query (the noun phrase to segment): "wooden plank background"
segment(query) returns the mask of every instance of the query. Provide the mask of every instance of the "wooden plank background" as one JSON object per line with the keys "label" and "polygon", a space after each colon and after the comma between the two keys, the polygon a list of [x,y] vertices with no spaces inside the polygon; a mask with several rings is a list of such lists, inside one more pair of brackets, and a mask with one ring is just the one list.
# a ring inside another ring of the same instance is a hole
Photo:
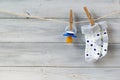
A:
{"label": "wooden plank background", "polygon": [[[86,63],[84,60],[84,47],[85,49],[84,35],[81,34],[81,26],[90,23],[76,24],[76,26],[78,29],[78,33],[77,35],[78,37],[73,44],[66,44],[65,42],[65,37],[61,36],[64,32],[65,26],[67,26],[67,24],[47,21],[43,21],[36,19],[27,19],[24,17],[17,16],[5,13],[1,12],[3,13],[0,13],[0,80],[62,80],[60,79],[67,80],[119,80],[120,78],[119,76],[120,72],[120,53],[119,55],[120,49],[120,14],[114,15],[98,21],[107,21],[109,28],[108,26],[109,38],[109,50],[107,56],[101,60],[95,63]],[[97,18],[115,11],[120,11],[120,0],[0,0],[0,9],[18,13],[28,13],[31,15],[39,16],[47,18],[52,18],[62,20],[69,21],[69,10],[72,8],[75,14],[75,21],[78,21],[87,20],[86,16],[83,9],[84,6],[88,6],[93,18]]]}

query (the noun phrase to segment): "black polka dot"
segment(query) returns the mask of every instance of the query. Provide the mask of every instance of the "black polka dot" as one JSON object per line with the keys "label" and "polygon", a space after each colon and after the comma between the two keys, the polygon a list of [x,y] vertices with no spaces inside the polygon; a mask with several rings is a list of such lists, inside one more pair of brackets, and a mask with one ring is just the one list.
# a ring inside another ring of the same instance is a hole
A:
{"label": "black polka dot", "polygon": [[106,32],[103,33],[106,34]]}
{"label": "black polka dot", "polygon": [[92,46],[93,46],[93,44],[89,45]]}
{"label": "black polka dot", "polygon": [[104,51],[107,51],[107,49],[104,49]]}
{"label": "black polka dot", "polygon": [[100,46],[103,47],[103,45]]}
{"label": "black polka dot", "polygon": [[89,56],[87,53],[86,56]]}
{"label": "black polka dot", "polygon": [[97,55],[100,55],[98,52]]}
{"label": "black polka dot", "polygon": [[100,34],[97,34],[98,37]]}
{"label": "black polka dot", "polygon": [[89,43],[89,40],[86,41]]}
{"label": "black polka dot", "polygon": [[96,51],[96,49],[93,50]]}

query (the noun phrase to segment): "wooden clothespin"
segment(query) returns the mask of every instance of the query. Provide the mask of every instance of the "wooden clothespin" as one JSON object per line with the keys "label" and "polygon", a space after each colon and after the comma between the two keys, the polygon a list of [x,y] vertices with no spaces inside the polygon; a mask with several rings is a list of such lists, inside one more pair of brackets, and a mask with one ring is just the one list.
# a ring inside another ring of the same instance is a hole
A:
{"label": "wooden clothespin", "polygon": [[91,25],[92,27],[95,23],[93,19],[92,19],[91,15],[88,10],[86,6],[85,5],[84,10],[88,18]]}
{"label": "wooden clothespin", "polygon": [[[71,8],[70,13],[69,17],[70,15],[70,21],[69,19],[70,25],[70,31],[74,30],[73,29],[73,13]],[[73,40],[72,36],[68,36],[66,40],[67,43],[72,43],[73,41]]]}
{"label": "wooden clothespin", "polygon": [[70,24],[70,31],[72,31],[73,27],[73,13],[71,8],[70,13],[70,22],[69,20]]}

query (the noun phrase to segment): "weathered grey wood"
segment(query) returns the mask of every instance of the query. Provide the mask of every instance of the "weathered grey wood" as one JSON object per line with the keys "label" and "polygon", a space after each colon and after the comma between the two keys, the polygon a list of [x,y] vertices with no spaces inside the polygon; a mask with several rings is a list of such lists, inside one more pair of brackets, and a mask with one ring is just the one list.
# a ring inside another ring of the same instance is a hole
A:
{"label": "weathered grey wood", "polygon": [[120,56],[119,54],[120,50],[120,45],[116,45],[112,44],[110,45],[108,55],[106,57],[99,61],[95,63],[86,63],[84,59],[84,45],[78,44],[69,45],[62,43],[0,43],[0,66],[46,66],[50,67],[48,66],[68,67],[101,67],[120,67],[120,62],[119,64]]}
{"label": "weathered grey wood", "polygon": [[28,68],[13,68],[9,67],[7,68],[0,68],[0,79],[3,80],[11,80],[9,79],[16,80],[119,80],[120,78],[119,76],[120,72],[120,68],[43,68],[45,67],[41,68],[33,68],[35,67],[31,68],[27,67]]}
{"label": "weathered grey wood", "polygon": [[[57,23],[46,21],[41,21],[34,19],[3,19],[1,20],[0,21],[0,42],[65,42],[65,36],[64,38],[63,34],[65,31],[65,26],[66,26],[69,24]],[[120,19],[105,19],[103,20],[108,22],[108,28],[109,36],[110,40],[109,38],[109,43],[120,43],[120,33],[119,35],[120,27],[119,29],[120,23],[119,25]],[[84,39],[84,35],[82,35],[81,30],[81,25],[86,25],[84,24],[76,24],[76,26],[78,29],[77,40],[76,38],[74,42],[78,42],[83,44],[85,40]]]}
{"label": "weathered grey wood", "polygon": [[[116,0],[88,0],[90,1],[79,0],[71,1],[73,0],[67,1],[69,0],[18,0],[14,1],[8,0],[4,0],[0,1],[0,9],[5,10],[6,10],[19,13],[25,13],[27,12],[31,14],[32,15],[40,16],[44,17],[57,18],[69,18],[69,9],[72,8],[77,16],[77,18],[86,18],[86,16],[83,9],[84,6],[88,6],[89,10],[90,10],[93,17],[96,18],[100,17],[101,16],[105,15],[114,11],[116,11],[120,10],[120,6],[116,6]],[[7,14],[3,13],[0,13],[0,18],[20,18],[22,17]],[[120,18],[120,16],[119,15],[115,15],[110,17],[108,18]]]}
{"label": "weathered grey wood", "polygon": [[120,0],[114,0],[116,3],[116,5],[120,6]]}
{"label": "weathered grey wood", "polygon": [[[95,63],[86,63],[84,59],[84,51],[85,47],[84,40],[84,35],[82,35],[80,29],[81,31],[80,26],[85,24],[77,24],[78,30],[78,37],[75,41],[75,43],[69,45],[65,43],[65,39],[62,35],[64,32],[65,27],[67,24],[51,22],[47,21],[42,21],[35,19],[27,19],[23,17],[13,15],[4,13],[0,13],[0,80],[120,80],[119,73],[120,75],[120,54],[119,56],[120,48],[120,14],[114,15],[102,20],[104,20],[108,22],[109,42],[109,49],[108,53],[104,58],[99,61]],[[70,21],[68,20],[69,16],[69,9],[72,8],[75,13],[75,15],[76,21],[81,20],[79,21],[86,20],[87,20],[83,8],[84,6],[88,6],[88,8],[92,15],[92,17],[97,18],[112,12],[119,11],[120,11],[120,0],[86,0],[88,1],[82,0],[0,0],[0,9],[20,13],[28,13],[31,15],[39,16],[47,18],[53,18],[61,20]]]}

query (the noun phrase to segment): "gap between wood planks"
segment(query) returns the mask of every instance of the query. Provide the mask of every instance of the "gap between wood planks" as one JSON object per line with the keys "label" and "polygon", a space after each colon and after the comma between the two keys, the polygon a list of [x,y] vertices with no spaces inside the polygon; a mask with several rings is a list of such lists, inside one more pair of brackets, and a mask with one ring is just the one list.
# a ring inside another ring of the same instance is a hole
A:
{"label": "gap between wood planks", "polygon": [[[62,44],[60,43],[68,45],[66,42],[0,42],[0,44],[4,43],[2,44],[7,43],[44,43],[42,44],[47,43],[45,44],[49,43],[53,43],[51,44],[55,43],[56,44],[57,43]],[[73,44],[78,45],[83,45],[84,47],[85,43],[75,42],[73,42],[73,43]],[[120,43],[109,43],[109,45],[120,45]]]}
{"label": "gap between wood planks", "polygon": [[45,68],[43,67],[48,68],[120,68],[120,66],[92,66],[94,67],[90,66],[0,66],[1,67],[22,67],[20,68],[24,67],[22,68],[27,67],[36,67],[36,68],[38,67]]}

